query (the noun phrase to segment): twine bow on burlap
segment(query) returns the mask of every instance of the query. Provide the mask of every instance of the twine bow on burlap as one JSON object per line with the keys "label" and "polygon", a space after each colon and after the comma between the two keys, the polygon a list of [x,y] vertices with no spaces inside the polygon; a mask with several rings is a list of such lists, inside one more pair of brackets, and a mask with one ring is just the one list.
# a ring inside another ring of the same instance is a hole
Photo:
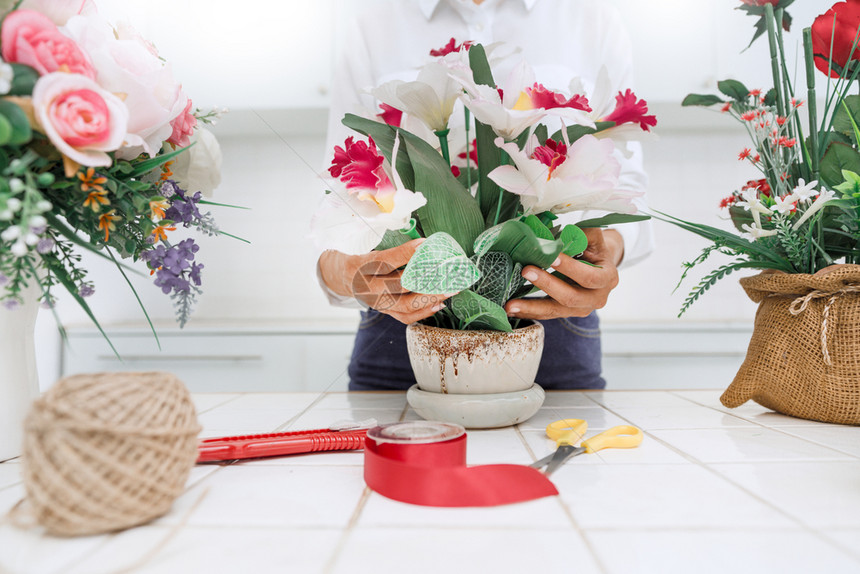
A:
{"label": "twine bow on burlap", "polygon": [[788,308],[791,315],[796,316],[804,312],[807,308],[810,301],[824,298],[830,296],[822,312],[821,337],[820,335],[821,347],[824,363],[829,366],[832,365],[827,343],[827,334],[830,321],[830,309],[838,297],[848,293],[855,293],[860,292],[860,285],[856,284],[849,284],[836,291],[827,291],[815,290],[803,296],[797,297]]}

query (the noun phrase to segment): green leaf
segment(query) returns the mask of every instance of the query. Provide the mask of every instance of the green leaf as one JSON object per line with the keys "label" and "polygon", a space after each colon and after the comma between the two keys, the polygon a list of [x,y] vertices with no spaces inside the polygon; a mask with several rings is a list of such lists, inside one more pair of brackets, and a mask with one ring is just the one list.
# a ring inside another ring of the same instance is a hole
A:
{"label": "green leaf", "polygon": [[4,115],[0,114],[0,146],[7,145],[11,139],[13,131],[12,124]]}
{"label": "green leaf", "polygon": [[29,66],[12,62],[13,74],[13,78],[11,87],[8,95],[15,96],[27,96],[31,95],[36,82],[39,77],[38,71]]}
{"label": "green leaf", "polygon": [[11,129],[11,133],[8,140],[8,144],[13,145],[22,145],[28,142],[32,139],[32,129],[25,113],[19,106],[7,100],[0,100],[0,112],[9,122]]}
{"label": "green leaf", "polygon": [[193,142],[188,146],[177,149],[134,164],[134,168],[129,174],[130,178],[138,177],[147,173],[157,168],[184,152],[190,149],[197,142]]}
{"label": "green leaf", "polygon": [[396,247],[410,241],[410,237],[396,230],[387,230],[379,244],[374,249],[378,251],[389,249]]}
{"label": "green leaf", "polygon": [[503,307],[469,290],[465,290],[452,297],[448,304],[453,313],[460,319],[464,328],[497,330],[507,332],[513,331]]}
{"label": "green leaf", "polygon": [[479,280],[471,287],[472,291],[499,305],[504,305],[509,291],[514,265],[513,261],[507,253],[496,251],[490,251],[476,260],[481,276]]}
{"label": "green leaf", "polygon": [[559,236],[564,245],[562,252],[571,257],[576,257],[585,251],[588,245],[588,240],[585,232],[576,225],[568,224],[562,230]]}
{"label": "green leaf", "polygon": [[502,251],[509,254],[512,260],[523,265],[534,265],[543,269],[548,267],[555,261],[564,246],[560,239],[547,240],[537,237],[532,229],[526,224],[519,221],[511,220],[502,224],[497,236],[488,250],[497,251]]}
{"label": "green leaf", "polygon": [[582,229],[586,228],[605,227],[610,225],[635,222],[647,220],[651,218],[649,215],[636,214],[611,213],[604,216],[597,218],[588,219],[577,223],[576,226]]}
{"label": "green leaf", "polygon": [[489,228],[482,232],[476,239],[473,246],[474,255],[479,257],[488,252],[495,243],[504,225],[503,223]]}
{"label": "green leaf", "polygon": [[[112,259],[88,242],[82,239],[71,229],[54,215],[50,212],[45,212],[43,215],[53,229],[57,231],[68,240],[82,248],[87,250],[108,261],[113,261]],[[120,264],[127,270],[140,275],[145,275],[138,270],[123,264]]]}
{"label": "green leaf", "polygon": [[[592,127],[580,125],[574,125],[567,127],[567,133],[568,141],[572,144],[583,136],[593,134],[610,128],[616,126],[615,122],[609,121],[600,121],[595,123],[595,127]],[[561,130],[557,130],[552,136],[555,141],[559,142],[563,141]]]}
{"label": "green leaf", "polygon": [[416,211],[422,229],[427,236],[440,232],[445,232],[454,237],[463,249],[470,255],[475,238],[484,230],[484,220],[480,209],[475,199],[454,177],[445,161],[438,152],[417,136],[401,131],[404,144],[414,171],[415,179],[414,191],[421,192],[428,202]]}
{"label": "green leaf", "polygon": [[847,170],[842,170],[844,182],[834,187],[835,190],[839,191],[844,195],[853,195],[860,192],[860,175],[854,172]]}
{"label": "green leaf", "polygon": [[529,226],[538,238],[549,240],[555,239],[551,231],[537,216],[531,214],[522,218],[522,222]]}
{"label": "green leaf", "polygon": [[836,108],[833,118],[833,128],[838,132],[848,136],[856,143],[860,140],[857,133],[857,121],[860,120],[860,96],[856,95],[852,95],[844,98],[841,105]]}
{"label": "green leaf", "polygon": [[826,184],[832,188],[838,185],[844,181],[842,174],[843,170],[860,173],[860,154],[854,149],[851,146],[837,142],[830,145],[820,163],[820,177]]}
{"label": "green leaf", "polygon": [[683,100],[681,104],[683,106],[712,106],[712,105],[725,103],[725,101],[719,97],[714,95],[692,94],[688,94]]}
{"label": "green leaf", "polygon": [[480,270],[466,255],[465,251],[452,236],[443,232],[437,232],[426,239],[416,250],[406,267],[401,277],[401,285],[410,291],[423,294],[445,294],[459,292],[473,285],[480,277]]}
{"label": "green leaf", "polygon": [[775,88],[772,88],[766,92],[764,99],[764,106],[774,106],[777,104],[777,100],[778,94]]}
{"label": "green leaf", "polygon": [[733,99],[740,102],[745,102],[748,98],[750,91],[744,84],[736,80],[727,79],[729,80],[718,81],[717,86],[720,92]]}

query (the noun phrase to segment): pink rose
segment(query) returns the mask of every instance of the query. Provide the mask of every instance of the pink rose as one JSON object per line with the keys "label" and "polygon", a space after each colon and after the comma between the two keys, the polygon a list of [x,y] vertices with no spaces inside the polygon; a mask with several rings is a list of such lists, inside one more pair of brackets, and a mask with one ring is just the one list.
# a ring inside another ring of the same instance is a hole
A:
{"label": "pink rose", "polygon": [[197,119],[190,110],[192,107],[192,100],[188,99],[183,111],[173,119],[170,123],[173,130],[171,135],[166,141],[179,147],[187,147],[190,143],[189,137],[193,134],[194,130],[197,125]]}
{"label": "pink rose", "polygon": [[77,16],[70,19],[64,28],[90,58],[97,72],[97,80],[102,87],[110,92],[125,94],[124,102],[131,113],[124,145],[117,153],[117,157],[131,159],[143,153],[154,156],[173,132],[171,121],[182,112],[186,102],[183,98],[180,86],[173,78],[171,67],[153,53],[151,46],[127,28],[115,29],[100,14],[87,17]]}
{"label": "pink rose", "polygon": [[60,153],[83,166],[110,166],[113,160],[106,152],[117,150],[122,145],[126,132],[128,120],[128,109],[120,99],[99,87],[93,80],[78,74],[52,73],[41,77],[34,86],[33,101],[35,115],[45,134]]}
{"label": "pink rose", "polygon": [[62,34],[55,24],[47,17],[37,12],[29,10],[17,10],[5,17],[0,32],[0,44],[2,44],[2,58],[7,62],[24,64],[33,67],[41,76],[60,70],[83,75],[93,79],[97,76],[95,70],[87,57],[72,39]]}

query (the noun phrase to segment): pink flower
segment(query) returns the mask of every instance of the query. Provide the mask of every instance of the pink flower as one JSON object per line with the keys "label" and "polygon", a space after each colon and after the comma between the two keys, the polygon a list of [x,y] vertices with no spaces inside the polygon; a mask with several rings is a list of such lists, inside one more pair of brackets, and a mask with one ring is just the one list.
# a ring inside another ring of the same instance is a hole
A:
{"label": "pink flower", "polygon": [[531,158],[536,159],[548,167],[547,179],[551,178],[555,169],[567,159],[567,146],[563,143],[551,139],[547,139],[544,146],[535,147]]}
{"label": "pink flower", "polygon": [[657,121],[655,115],[646,115],[648,111],[647,102],[641,99],[637,101],[637,97],[629,88],[624,92],[619,92],[616,98],[616,107],[614,111],[602,119],[602,121],[611,121],[618,125],[626,123],[631,123],[638,124],[641,129],[645,131],[650,131],[650,127],[656,126]]}
{"label": "pink flower", "polygon": [[29,10],[18,10],[11,13],[4,19],[0,33],[0,44],[2,44],[2,57],[6,62],[23,64],[33,67],[41,76],[60,70],[83,75],[92,79],[96,78],[96,73],[88,58],[73,40],[62,34],[55,24],[47,17],[37,12]]}
{"label": "pink flower", "polygon": [[68,32],[88,54],[97,72],[97,80],[107,91],[124,94],[124,102],[131,113],[124,145],[117,153],[117,157],[131,159],[143,153],[154,156],[173,132],[172,121],[184,111],[187,102],[178,83],[173,78],[171,67],[158,57],[151,46],[129,27],[119,27],[115,29],[99,14],[86,17],[77,16],[70,19],[66,26]]}
{"label": "pink flower", "polygon": [[592,111],[590,106],[586,97],[581,95],[573,95],[568,99],[561,93],[550,90],[538,83],[534,83],[532,87],[525,88],[521,94],[519,100],[514,107],[514,109],[530,109],[541,108],[545,109],[570,108],[588,112]]}
{"label": "pink flower", "polygon": [[117,150],[124,141],[128,120],[128,109],[120,99],[99,87],[93,80],[82,75],[57,72],[45,75],[36,82],[33,92],[34,114],[46,136],[61,154],[82,165],[89,166],[110,166],[113,160],[106,152]]}
{"label": "pink flower", "polygon": [[382,102],[379,107],[384,111],[376,116],[388,125],[399,127],[401,127],[402,116],[402,112],[396,108]]}
{"label": "pink flower", "polygon": [[189,137],[193,134],[194,130],[197,125],[197,119],[190,110],[192,106],[192,102],[189,98],[186,105],[181,113],[173,119],[170,123],[173,129],[172,133],[167,142],[179,147],[187,147],[190,143]]}
{"label": "pink flower", "polygon": [[459,52],[464,48],[467,50],[472,46],[473,42],[469,41],[466,41],[461,44],[457,45],[455,38],[452,37],[442,48],[430,50],[430,56],[437,57],[442,57],[452,53]]}
{"label": "pink flower", "polygon": [[349,136],[345,141],[344,147],[336,146],[332,165],[329,169],[330,174],[345,184],[348,193],[357,195],[359,199],[373,200],[383,212],[390,212],[395,188],[385,171],[383,165],[384,158],[378,154],[375,142],[369,137],[369,144],[362,141],[354,142],[353,137]]}

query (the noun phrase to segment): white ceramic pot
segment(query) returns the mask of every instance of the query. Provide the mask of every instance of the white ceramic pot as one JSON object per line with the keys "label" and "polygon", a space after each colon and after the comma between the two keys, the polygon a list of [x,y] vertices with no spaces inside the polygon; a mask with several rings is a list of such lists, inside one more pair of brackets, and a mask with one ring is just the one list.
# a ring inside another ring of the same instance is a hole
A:
{"label": "white ceramic pot", "polygon": [[32,401],[39,396],[39,387],[36,362],[34,339],[35,323],[39,308],[37,289],[30,289],[24,294],[25,303],[13,311],[0,307],[0,461],[20,456],[23,437],[23,421]]}
{"label": "white ceramic pot", "polygon": [[535,322],[509,333],[483,330],[462,331],[440,328],[414,323],[407,327],[406,334],[409,356],[418,386],[423,391],[447,394],[492,394],[524,391],[533,387],[543,351],[544,329],[540,323]]}

